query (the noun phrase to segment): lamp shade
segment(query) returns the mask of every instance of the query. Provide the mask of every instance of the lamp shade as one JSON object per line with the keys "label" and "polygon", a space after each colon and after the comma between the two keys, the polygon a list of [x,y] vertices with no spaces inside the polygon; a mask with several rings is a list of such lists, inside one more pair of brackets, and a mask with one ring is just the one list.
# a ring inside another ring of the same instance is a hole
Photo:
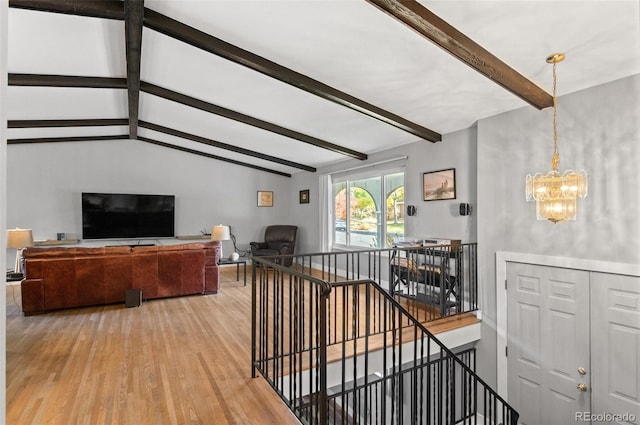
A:
{"label": "lamp shade", "polygon": [[211,239],[215,241],[229,240],[230,238],[230,231],[229,226],[219,225],[213,227]]}
{"label": "lamp shade", "polygon": [[20,249],[32,246],[33,242],[32,229],[21,229],[17,228],[15,229],[7,230],[7,248]]}

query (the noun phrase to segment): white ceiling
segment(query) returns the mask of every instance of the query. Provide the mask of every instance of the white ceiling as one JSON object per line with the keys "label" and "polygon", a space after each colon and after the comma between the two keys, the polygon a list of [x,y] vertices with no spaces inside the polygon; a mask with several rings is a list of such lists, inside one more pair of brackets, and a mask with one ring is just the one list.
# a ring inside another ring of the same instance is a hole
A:
{"label": "white ceiling", "polygon": [[[480,119],[520,107],[533,107],[456,59],[420,35],[363,0],[342,0],[180,1],[146,0],[144,6],[317,80],[442,134],[470,127]],[[558,66],[558,95],[562,95],[640,73],[640,0],[486,1],[481,0],[457,1],[421,1],[423,5],[539,86],[551,93],[551,67],[544,60],[551,52],[565,52],[568,58]],[[367,154],[420,140],[411,134],[344,107],[315,96],[145,27],[142,40],[141,80]],[[74,16],[9,8],[9,72],[82,76],[126,77],[124,21]],[[138,119],[314,167],[346,159],[343,155],[141,92]],[[128,118],[127,90],[13,86],[9,87],[8,120]],[[141,128],[138,135],[286,173],[299,173],[298,169]],[[128,133],[127,127],[88,127],[80,128],[9,129],[8,138],[79,136]]]}

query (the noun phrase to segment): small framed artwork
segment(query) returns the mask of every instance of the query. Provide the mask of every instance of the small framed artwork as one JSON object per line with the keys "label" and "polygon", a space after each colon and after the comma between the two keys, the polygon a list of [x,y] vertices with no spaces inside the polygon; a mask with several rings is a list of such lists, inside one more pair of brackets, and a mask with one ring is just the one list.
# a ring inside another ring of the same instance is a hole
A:
{"label": "small framed artwork", "polygon": [[309,202],[309,191],[308,189],[306,190],[301,190],[299,193],[299,203],[302,204],[308,204]]}
{"label": "small framed artwork", "polygon": [[424,201],[444,200],[455,199],[456,197],[456,191],[455,168],[447,169],[423,173],[423,197]]}
{"label": "small framed artwork", "polygon": [[258,191],[257,194],[257,203],[258,207],[272,207],[273,205],[273,192],[271,191]]}

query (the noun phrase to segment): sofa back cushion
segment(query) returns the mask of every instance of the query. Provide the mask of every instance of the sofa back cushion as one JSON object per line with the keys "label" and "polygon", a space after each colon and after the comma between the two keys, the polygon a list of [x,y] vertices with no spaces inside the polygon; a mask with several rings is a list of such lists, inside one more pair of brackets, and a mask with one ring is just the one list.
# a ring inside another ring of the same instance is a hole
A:
{"label": "sofa back cushion", "polygon": [[133,250],[128,246],[111,246],[109,247],[27,247],[23,252],[23,256],[25,259],[46,258],[63,258],[67,257],[74,258],[87,256],[120,255],[124,255],[128,254]]}

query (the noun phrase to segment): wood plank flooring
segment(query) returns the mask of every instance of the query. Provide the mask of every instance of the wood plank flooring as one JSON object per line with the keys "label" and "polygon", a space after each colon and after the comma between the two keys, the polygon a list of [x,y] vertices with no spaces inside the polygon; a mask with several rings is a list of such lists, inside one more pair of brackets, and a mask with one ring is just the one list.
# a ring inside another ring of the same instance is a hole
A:
{"label": "wood plank flooring", "polygon": [[251,379],[250,357],[250,301],[251,286],[235,281],[235,271],[224,268],[221,291],[217,295],[185,297],[145,302],[140,308],[125,308],[121,305],[75,309],[24,318],[19,310],[19,286],[7,287],[7,424],[113,425],[174,424],[300,424],[262,377]]}
{"label": "wood plank flooring", "polygon": [[[221,275],[221,290],[217,295],[185,297],[145,302],[140,308],[126,308],[122,305],[83,308],[27,317],[20,313],[20,286],[7,286],[7,424],[70,424],[156,425],[169,424],[300,424],[262,377],[251,378],[250,329],[251,285],[244,286],[242,281],[236,281],[236,267],[223,267]],[[470,323],[468,318],[447,321],[437,325],[432,331],[443,331]]]}

